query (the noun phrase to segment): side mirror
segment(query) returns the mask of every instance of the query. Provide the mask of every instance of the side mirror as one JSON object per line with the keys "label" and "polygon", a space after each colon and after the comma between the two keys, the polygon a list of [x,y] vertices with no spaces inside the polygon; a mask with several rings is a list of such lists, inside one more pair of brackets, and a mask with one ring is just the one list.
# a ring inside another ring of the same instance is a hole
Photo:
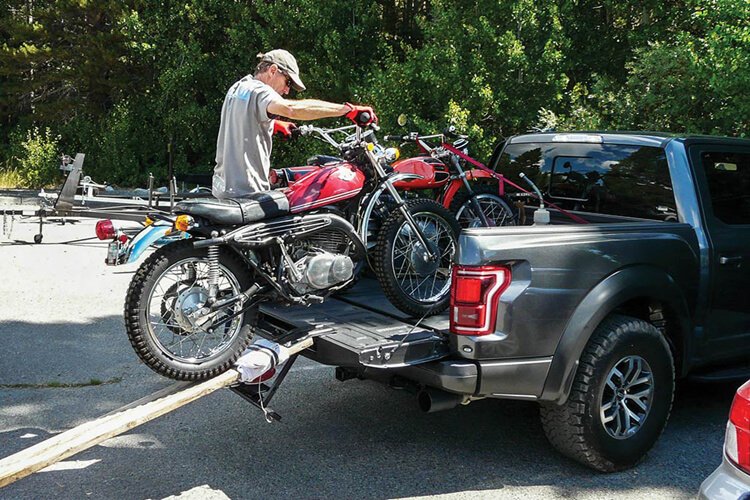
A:
{"label": "side mirror", "polygon": [[397,119],[397,123],[400,127],[404,127],[406,125],[408,121],[408,117],[404,114],[400,114]]}

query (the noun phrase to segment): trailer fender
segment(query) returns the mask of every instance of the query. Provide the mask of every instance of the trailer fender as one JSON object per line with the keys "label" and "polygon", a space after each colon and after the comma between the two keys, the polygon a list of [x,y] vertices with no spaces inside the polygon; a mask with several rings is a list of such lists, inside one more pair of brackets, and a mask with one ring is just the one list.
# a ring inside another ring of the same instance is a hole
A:
{"label": "trailer fender", "polygon": [[[670,275],[663,270],[655,267],[642,265],[630,267],[619,270],[598,283],[581,301],[572,315],[562,335],[555,351],[540,400],[551,401],[562,404],[567,400],[582,353],[594,331],[605,317],[630,300],[638,298],[651,298],[667,304],[676,314],[683,332],[689,331],[690,323],[687,303],[682,292]],[[688,345],[680,345],[682,353],[688,353]],[[682,335],[683,342],[687,342],[690,335]]]}

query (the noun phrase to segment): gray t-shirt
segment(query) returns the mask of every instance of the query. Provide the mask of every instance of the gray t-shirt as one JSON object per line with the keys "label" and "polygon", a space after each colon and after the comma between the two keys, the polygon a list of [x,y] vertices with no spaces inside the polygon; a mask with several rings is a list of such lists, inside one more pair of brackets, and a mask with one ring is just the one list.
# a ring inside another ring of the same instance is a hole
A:
{"label": "gray t-shirt", "polygon": [[269,103],[281,99],[280,95],[269,86],[258,80],[254,79],[252,75],[247,75],[232,86],[227,93],[222,107],[220,128],[217,143],[216,162],[212,185],[212,194],[218,198],[242,197],[251,193],[270,189],[269,177],[272,143],[273,121],[268,115],[267,110]]}

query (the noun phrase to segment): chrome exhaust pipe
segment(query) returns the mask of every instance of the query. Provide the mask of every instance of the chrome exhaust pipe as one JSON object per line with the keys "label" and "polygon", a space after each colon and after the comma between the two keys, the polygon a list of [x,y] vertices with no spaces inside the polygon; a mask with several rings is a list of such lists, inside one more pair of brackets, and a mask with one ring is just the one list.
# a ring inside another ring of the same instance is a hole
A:
{"label": "chrome exhaust pipe", "polygon": [[450,393],[445,391],[428,388],[420,391],[417,397],[418,405],[423,412],[429,413],[451,409],[464,402],[466,396]]}

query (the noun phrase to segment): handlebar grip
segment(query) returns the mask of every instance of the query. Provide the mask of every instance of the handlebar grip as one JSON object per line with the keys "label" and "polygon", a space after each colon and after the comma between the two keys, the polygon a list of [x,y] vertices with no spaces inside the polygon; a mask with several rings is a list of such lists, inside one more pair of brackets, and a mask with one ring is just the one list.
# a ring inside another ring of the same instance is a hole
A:
{"label": "handlebar grip", "polygon": [[383,138],[384,141],[399,141],[403,139],[402,136],[394,135],[385,135]]}
{"label": "handlebar grip", "polygon": [[370,121],[371,117],[370,113],[365,111],[366,112],[362,112],[357,115],[357,120],[360,125],[363,126],[367,125]]}

